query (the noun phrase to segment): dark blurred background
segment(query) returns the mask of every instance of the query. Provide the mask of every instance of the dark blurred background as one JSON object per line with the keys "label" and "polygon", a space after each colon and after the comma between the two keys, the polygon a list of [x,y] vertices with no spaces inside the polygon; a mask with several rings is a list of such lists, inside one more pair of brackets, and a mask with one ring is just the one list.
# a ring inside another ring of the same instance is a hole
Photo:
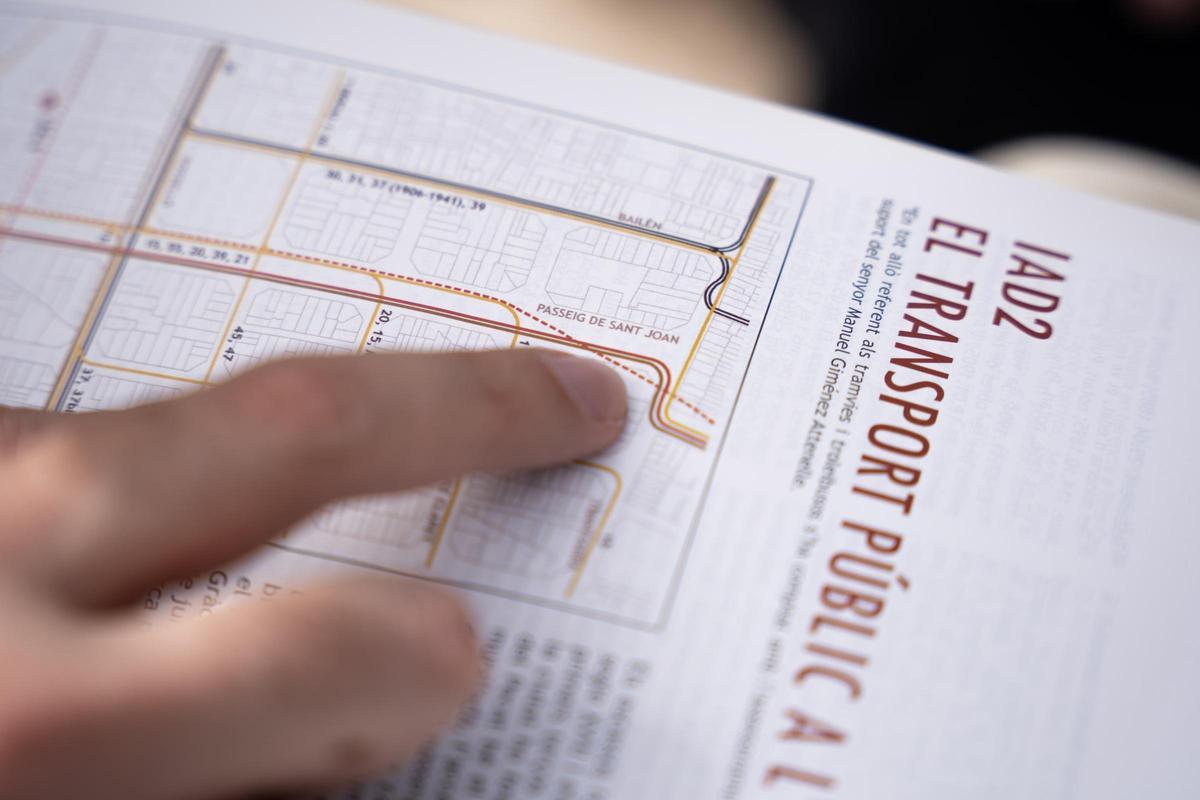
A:
{"label": "dark blurred background", "polygon": [[1193,117],[1200,95],[1196,82],[1200,65],[1198,3],[1137,0],[784,0],[796,23],[805,27],[823,77],[817,104],[828,113],[955,150],[969,152],[1017,138],[1053,133],[1098,137],[1160,150],[1195,163],[1200,162],[1200,137]]}
{"label": "dark blurred background", "polygon": [[448,17],[757,96],[807,108],[945,148],[986,158],[999,167],[1200,219],[1200,133],[1194,120],[1200,93],[1200,0],[556,0],[389,0]]}

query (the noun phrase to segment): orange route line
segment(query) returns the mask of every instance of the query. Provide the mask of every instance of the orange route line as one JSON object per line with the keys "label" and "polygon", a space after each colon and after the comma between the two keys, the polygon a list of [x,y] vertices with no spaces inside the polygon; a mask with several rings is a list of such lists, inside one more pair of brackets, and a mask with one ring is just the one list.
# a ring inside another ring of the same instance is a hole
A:
{"label": "orange route line", "polygon": [[[381,275],[406,282],[419,284],[498,303],[514,314],[520,313],[575,343],[585,350],[658,389],[661,384],[649,378],[610,356],[597,350],[593,346],[576,338],[557,326],[505,300],[477,291],[422,278],[416,278],[361,265],[287,251],[268,251],[272,255],[305,261],[311,261],[328,266],[336,266],[359,272],[369,272],[373,275]],[[664,421],[665,429],[680,435],[679,428],[686,428],[686,434],[680,437],[700,447],[707,441],[707,437],[675,422],[672,429],[670,421]],[[690,409],[711,425],[716,425],[716,420],[682,397],[675,397],[674,401]]]}
{"label": "orange route line", "polygon": [[[731,263],[730,272],[705,320],[681,371],[680,381],[690,365],[741,256],[747,248],[753,228],[766,205],[775,180],[773,176],[769,178],[764,195],[756,207],[744,233],[737,254]],[[707,422],[715,425],[715,421],[678,396],[679,383],[677,381],[659,413],[666,424],[674,425],[677,430],[685,431],[700,441],[707,441],[707,435],[670,418],[670,405],[677,403],[691,409]],[[456,193],[476,197],[485,197],[488,201],[518,207],[533,207],[537,212],[573,219],[579,218],[569,213],[530,205],[514,198],[498,198],[491,194],[474,191],[469,188],[455,185],[449,188]],[[278,153],[282,149],[267,143],[244,141],[208,131],[197,131],[193,134],[199,138],[208,138],[232,146],[273,153]],[[369,173],[384,174],[394,178],[394,171],[365,164],[346,164],[344,160],[334,156],[311,152],[305,154],[311,161],[333,163],[345,168]],[[623,234],[629,234],[662,241],[651,232],[616,227],[599,220],[588,219],[587,224],[611,229]],[[402,180],[445,187],[449,186],[446,182],[422,176],[405,175]],[[711,249],[682,242],[667,242],[667,246],[713,255]],[[537,320],[554,330],[559,330],[542,321]]]}
{"label": "orange route line", "polygon": [[[513,314],[518,329],[514,332],[514,342],[521,332],[518,314],[523,314],[557,332],[562,332],[558,328],[506,301],[482,293],[416,277],[402,275],[361,265],[282,250],[266,248],[264,254],[347,269],[354,272],[367,273],[475,297],[499,304]],[[0,208],[15,214],[60,219],[131,232],[135,227],[107,220],[33,208],[0,204]],[[139,229],[144,233],[220,245],[253,253],[257,248],[252,244],[185,232],[148,227]],[[716,424],[713,419],[680,397],[677,401],[690,408],[712,424]],[[621,364],[617,365],[646,382],[654,384],[650,379]]]}
{"label": "orange route line", "polygon": [[[563,330],[532,313],[505,300],[477,291],[417,277],[400,275],[376,268],[283,250],[269,249],[268,254],[304,261],[315,262],[325,265],[343,267],[359,272],[365,272],[407,282],[423,285],[498,303],[512,311],[522,315],[573,341],[581,342]],[[602,353],[595,353],[600,357],[652,385],[656,385],[653,380]],[[675,401],[689,408],[711,424],[716,424],[716,420],[686,400],[676,397]]]}
{"label": "orange route line", "polygon": [[[562,329],[531,313],[502,299],[476,291],[417,277],[402,275],[362,265],[272,248],[263,248],[262,254],[275,256],[348,269],[352,271],[372,274],[474,297],[502,305],[515,315],[521,314],[568,338],[575,339]],[[0,208],[18,214],[55,218],[113,228],[119,230],[134,230],[133,226],[119,224],[111,221],[45,210],[14,206],[0,205]],[[257,248],[253,244],[183,232],[143,226],[140,232],[226,246],[254,253]],[[716,420],[694,404],[673,392],[667,403],[679,403],[695,413],[711,425],[716,425]],[[643,381],[655,385],[653,380],[621,363],[601,354],[597,355]],[[520,336],[519,326],[514,336]],[[693,432],[701,438],[705,435]],[[687,427],[671,420],[674,424]]]}
{"label": "orange route line", "polygon": [[[652,385],[656,385],[651,379],[575,338],[560,328],[506,301],[475,291],[432,281],[400,275],[354,264],[267,248],[271,230],[258,247],[229,240],[144,227],[140,232],[191,239],[255,252],[255,260],[237,303],[239,307],[249,284],[249,276],[253,274],[262,256],[268,254],[307,261],[380,275],[483,299],[500,304],[510,310],[517,322],[517,330],[514,334],[514,344],[520,333],[518,312],[551,330],[618,367]],[[662,424],[686,440],[695,439],[692,443],[701,446],[708,440],[706,435],[670,418],[670,406],[675,403],[685,406],[711,425],[716,425],[716,420],[677,394],[680,386],[714,313],[714,309],[710,309],[680,373],[679,381],[675,382],[667,396],[660,396],[656,410]],[[321,155],[312,152],[313,144],[328,116],[329,108],[336,99],[339,82],[335,82],[322,114],[317,119],[304,151],[297,156],[297,168],[291,177],[293,185],[301,165],[308,159],[325,160]],[[27,209],[20,206],[0,205],[4,209],[12,213],[25,213],[111,227],[121,230],[135,230],[129,226],[117,225],[107,221],[59,212]],[[730,277],[748,246],[751,234],[769,197],[772,186],[768,185],[764,196],[746,230],[741,247],[731,262]],[[291,189],[290,184],[270,226],[273,230]],[[210,378],[220,352],[220,341],[205,381]],[[185,135],[203,137],[203,133],[190,131],[190,120]],[[717,297],[716,306],[729,283],[728,277]],[[206,96],[211,85],[212,72],[203,91]],[[228,327],[232,327],[236,313],[236,306]],[[219,56],[222,61],[227,55],[223,51]],[[367,339],[364,335],[360,350]],[[383,288],[380,282],[381,297]]]}
{"label": "orange route line", "polygon": [[[525,336],[577,347],[611,362],[610,354],[647,364],[659,375],[659,382],[655,383],[622,364],[614,362],[618,366],[650,383],[655,389],[657,403],[652,406],[649,421],[654,428],[703,449],[705,442],[668,425],[655,415],[661,408],[663,399],[671,384],[670,370],[665,364],[649,356],[583,341],[566,334],[525,329]],[[136,251],[128,247],[114,247],[95,242],[75,240],[32,232],[0,228],[0,237],[6,236],[53,245],[72,247],[93,251],[127,255],[146,260],[242,276],[249,274],[245,268],[159,253]],[[383,297],[385,303],[512,333],[516,329],[498,321],[472,315],[459,311],[391,297]],[[370,300],[380,299],[378,295],[342,286],[312,281],[284,274],[260,272],[256,274],[260,279],[304,288],[315,289],[344,296]]]}
{"label": "orange route line", "polygon": [[[263,254],[314,264],[318,264],[374,277],[378,283],[380,276],[429,287],[494,303],[506,309],[514,318],[514,340],[521,335],[530,335],[529,331],[521,331],[520,314],[537,322],[567,341],[607,362],[658,390],[662,389],[655,410],[660,410],[666,394],[665,382],[671,374],[662,372],[666,367],[647,357],[620,350],[615,351],[645,362],[659,373],[659,381],[652,379],[598,349],[596,345],[585,342],[543,319],[508,301],[473,290],[378,269],[337,260],[267,248]],[[246,276],[248,271],[231,266],[200,261],[163,253],[137,251],[129,247],[112,247],[99,242],[87,242],[40,234],[8,228],[0,230],[0,237],[9,235],[31,240],[83,248],[120,255],[160,261],[164,263],[194,266]],[[666,421],[656,420],[653,413],[649,420],[657,427],[693,445],[703,447],[704,439],[681,431]],[[684,405],[714,426],[717,421],[681,396],[673,400]],[[161,235],[169,235],[186,241],[192,239],[193,235],[172,231],[160,231]],[[381,284],[378,295],[367,295],[365,299],[377,300],[380,296],[391,302],[396,301],[384,296]],[[96,223],[118,228],[123,226],[100,219]],[[235,245],[252,252],[252,245]],[[360,296],[356,291],[347,289],[349,294]],[[305,285],[300,278],[296,285]]]}
{"label": "orange route line", "polygon": [[[379,284],[381,297],[385,297],[382,276],[393,280],[426,286],[453,294],[459,294],[458,288],[424,282],[420,279],[410,277],[371,268],[352,265],[348,263],[334,262],[313,257],[279,250],[268,250],[266,254],[288,260],[297,261],[369,276]],[[501,307],[513,317],[514,325],[509,349],[516,348],[519,337],[524,333],[520,317],[512,305],[488,296],[481,295],[478,299],[482,299]]]}
{"label": "orange route line", "polygon": [[[380,276],[488,301],[500,305],[513,314],[518,329],[514,332],[514,341],[521,333],[518,315],[522,315],[577,343],[607,362],[650,385],[659,386],[654,380],[623,363],[603,353],[597,352],[559,327],[524,309],[500,298],[470,289],[412,276],[403,275],[367,266],[273,248],[264,248],[262,254],[345,269],[374,276],[377,281]],[[154,228],[141,228],[142,232],[188,240],[218,244],[251,252],[255,251],[255,245],[188,233]],[[58,217],[118,229],[132,230],[132,226],[122,225],[106,220],[79,217],[48,211],[13,207],[13,212],[48,217]],[[715,425],[717,420],[683,397],[675,396],[672,400],[691,410],[711,425]],[[132,257],[155,255],[131,250]]]}

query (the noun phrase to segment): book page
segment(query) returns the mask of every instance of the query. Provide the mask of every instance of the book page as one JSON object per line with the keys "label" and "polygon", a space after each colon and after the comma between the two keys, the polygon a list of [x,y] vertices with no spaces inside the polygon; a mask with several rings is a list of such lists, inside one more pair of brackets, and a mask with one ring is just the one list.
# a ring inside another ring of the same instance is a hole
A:
{"label": "book page", "polygon": [[1200,295],[1197,225],[1004,176],[956,158],[816,117],[369,5],[280,2],[179,7],[131,0],[93,9],[0,2],[0,403],[78,413],[170,399],[286,356],[544,347],[603,360],[626,379],[630,412],[622,440],[596,457],[527,475],[472,475],[404,494],[354,499],[325,508],[238,564],[149,590],[143,602],[150,625],[165,625],[295,591],[333,574],[386,574],[458,587],[472,604],[489,663],[488,683],[452,732],[401,773],[332,796],[383,798],[843,798],[1188,796],[1200,783],[1194,732],[1200,648],[1191,630],[1198,507],[1187,460],[1200,440],[1194,409],[1198,385],[1186,322]]}

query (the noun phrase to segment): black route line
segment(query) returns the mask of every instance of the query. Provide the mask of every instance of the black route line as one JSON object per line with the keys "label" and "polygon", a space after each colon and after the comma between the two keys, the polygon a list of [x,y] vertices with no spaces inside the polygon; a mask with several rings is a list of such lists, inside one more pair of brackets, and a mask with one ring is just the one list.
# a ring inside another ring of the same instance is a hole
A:
{"label": "black route line", "polygon": [[717,248],[720,253],[727,253],[739,249],[744,243],[749,233],[750,226],[761,211],[766,201],[768,195],[775,182],[775,176],[767,175],[745,224],[737,240],[732,244],[728,246]]}
{"label": "black route line", "polygon": [[711,468],[705,481],[680,555],[676,562],[654,630],[657,634],[665,631],[672,616],[697,537],[701,522],[710,502],[719,464],[734,424],[734,418],[741,400],[755,355],[761,341],[767,318],[782,280],[784,271],[797,239],[802,221],[812,193],[813,180],[806,178],[806,185],[789,240],[769,295],[736,393],[717,444]]}
{"label": "black route line", "polygon": [[573,217],[585,221],[617,228],[646,237],[659,239],[669,243],[705,250],[720,259],[722,270],[721,275],[706,287],[703,297],[706,307],[718,315],[743,325],[749,325],[749,319],[714,307],[713,292],[729,277],[730,267],[726,254],[742,246],[754,221],[761,211],[775,179],[771,174],[767,176],[738,238],[733,244],[725,246],[713,245],[592,214],[473,185],[326,152],[311,152],[291,145],[218,131],[192,127],[189,132],[199,137],[273,150],[286,153],[389,174],[400,178],[441,185],[451,189],[500,201]]}
{"label": "black route line", "polygon": [[[193,23],[177,23],[109,11],[98,11],[81,8],[48,8],[17,0],[0,0],[0,13],[55,20],[82,18],[94,24],[116,25],[137,30],[178,35],[183,31],[188,35],[224,46],[231,43],[275,53],[335,64],[373,74],[428,85],[493,102],[499,102],[540,113],[690,150],[725,161],[769,172],[781,172],[810,185],[813,179],[808,176],[684,141],[558,108],[543,106],[527,100],[438,79],[430,75],[383,67],[378,64],[308,50],[250,36],[240,36],[234,33]],[[717,254],[727,253],[742,247],[748,234],[749,223],[765,199],[769,184],[774,184],[775,176],[768,174],[755,207],[737,239],[728,245],[716,246],[697,243],[698,247]],[[655,233],[646,229],[600,218],[604,222],[642,233]],[[715,308],[715,313],[725,317],[730,316]]]}
{"label": "black route line", "polygon": [[606,217],[439,177],[405,170],[322,151],[312,152],[291,145],[209,129],[192,127],[191,133],[200,137],[264,148],[304,157],[334,162],[354,167],[383,172],[402,178],[437,184],[456,190],[514,204],[527,206],[540,210],[575,217],[588,222],[615,227],[637,234],[663,240],[670,243],[701,249],[717,255],[736,250],[746,238],[750,226],[760,210],[769,188],[774,182],[774,176],[768,176],[738,238],[733,244],[724,246],[710,244],[624,222]]}
{"label": "black route line", "polygon": [[714,306],[713,294],[717,288],[727,280],[730,272],[730,264],[728,258],[722,255],[720,261],[722,270],[720,275],[707,286],[703,295],[706,307],[714,313],[737,323],[748,326],[750,324],[748,319]]}

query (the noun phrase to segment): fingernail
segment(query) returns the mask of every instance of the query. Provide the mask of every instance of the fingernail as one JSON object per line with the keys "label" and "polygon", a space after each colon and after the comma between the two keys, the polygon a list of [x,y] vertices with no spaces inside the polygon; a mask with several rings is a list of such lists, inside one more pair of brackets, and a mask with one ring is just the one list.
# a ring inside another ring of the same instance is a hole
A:
{"label": "fingernail", "polygon": [[600,361],[585,357],[578,357],[551,351],[542,351],[540,355],[545,365],[556,378],[568,396],[586,415],[599,422],[611,422],[623,420],[626,415],[626,390],[624,382],[615,371]]}

